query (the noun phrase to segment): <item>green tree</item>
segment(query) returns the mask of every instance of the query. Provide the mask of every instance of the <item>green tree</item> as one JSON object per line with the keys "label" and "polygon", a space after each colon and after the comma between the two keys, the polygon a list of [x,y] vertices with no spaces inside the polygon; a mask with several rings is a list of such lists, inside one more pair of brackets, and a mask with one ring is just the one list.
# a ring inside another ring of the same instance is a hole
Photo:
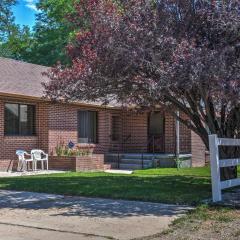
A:
{"label": "green tree", "polygon": [[41,0],[37,6],[40,11],[37,15],[36,21],[36,25],[34,27],[34,38],[31,47],[32,54],[29,60],[31,62],[48,66],[54,65],[56,62],[60,61],[65,64],[69,62],[66,51],[66,46],[74,33],[75,26],[69,21],[68,22],[67,16],[71,14],[74,10],[74,0]]}
{"label": "green tree", "polygon": [[15,0],[3,0],[1,1],[0,2],[0,56],[22,60],[27,60],[29,59],[31,48],[30,48],[32,40],[32,35],[30,31],[29,27],[25,26],[21,27],[14,22],[14,16],[11,8],[18,2]]}
{"label": "green tree", "polygon": [[17,3],[17,0],[2,0],[0,3],[0,56],[8,57],[42,65],[51,66],[55,64],[59,61],[63,64],[70,63],[66,48],[66,47],[71,40],[75,38],[75,33],[81,26],[75,23],[69,20],[71,15],[75,12],[75,4],[76,0],[40,0],[37,6],[39,12],[36,17],[36,23],[31,33],[30,29],[26,26],[22,27],[22,28],[14,23],[14,18],[11,7]]}
{"label": "green tree", "polygon": [[0,3],[0,42],[4,42],[12,32],[15,24],[14,23],[14,17],[12,11],[11,12],[11,7],[16,4],[16,0],[1,0]]}
{"label": "green tree", "polygon": [[28,61],[31,57],[32,52],[31,49],[31,45],[33,40],[32,38],[32,34],[28,26],[23,26],[22,28],[18,25],[13,25],[11,31],[11,32],[5,40],[1,42],[0,47],[0,56],[19,60]]}
{"label": "green tree", "polygon": [[15,26],[14,22],[14,18],[13,14],[11,10],[11,7],[16,4],[16,0],[3,0],[1,1],[0,2],[0,56],[5,57],[12,57],[12,52],[9,47],[8,49],[7,42],[10,35],[11,37],[11,35],[14,30]]}
{"label": "green tree", "polygon": [[7,41],[2,44],[4,49],[5,49],[5,53],[10,53],[10,55],[9,57],[19,60],[27,61],[30,57],[32,53],[31,49],[32,39],[32,34],[28,26],[23,26],[22,28],[18,25],[16,25],[13,29],[7,40]]}

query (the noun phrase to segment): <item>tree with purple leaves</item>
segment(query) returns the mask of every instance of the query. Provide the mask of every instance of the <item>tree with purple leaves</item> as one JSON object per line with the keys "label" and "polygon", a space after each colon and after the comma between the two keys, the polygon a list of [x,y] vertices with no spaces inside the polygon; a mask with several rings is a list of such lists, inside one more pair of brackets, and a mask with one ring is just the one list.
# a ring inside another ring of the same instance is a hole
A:
{"label": "tree with purple leaves", "polygon": [[[208,136],[209,132],[220,137],[240,138],[240,13],[240,0],[219,1],[199,0],[157,0],[153,1],[141,0],[116,1],[110,0],[84,0],[76,5],[76,13],[70,17],[74,24],[79,24],[80,31],[76,33],[75,40],[68,47],[68,53],[72,60],[71,66],[66,67],[59,64],[46,74],[51,78],[51,82],[46,85],[46,95],[52,99],[77,100],[84,100],[119,101],[125,104],[135,104],[144,108],[160,105],[199,135],[208,149]],[[236,168],[224,168],[222,172],[222,179],[236,178]],[[237,154],[235,150],[221,149],[221,156]],[[176,109],[188,115],[187,120],[176,115]]]}

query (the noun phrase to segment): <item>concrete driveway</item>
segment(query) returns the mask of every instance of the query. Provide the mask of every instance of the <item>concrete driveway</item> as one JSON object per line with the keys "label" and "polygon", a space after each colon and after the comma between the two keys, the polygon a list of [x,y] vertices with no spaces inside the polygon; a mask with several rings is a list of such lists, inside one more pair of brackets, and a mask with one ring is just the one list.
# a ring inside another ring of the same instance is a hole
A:
{"label": "concrete driveway", "polygon": [[181,215],[191,208],[186,206],[167,205],[165,204],[140,202],[136,201],[126,201],[95,198],[73,197],[66,197],[59,195],[52,195],[26,192],[8,191],[0,191],[0,226],[1,240],[35,240],[40,239],[55,240],[61,239],[68,240],[83,239],[89,240],[124,239],[124,240],[141,238],[145,236],[151,236],[164,230],[172,220]]}

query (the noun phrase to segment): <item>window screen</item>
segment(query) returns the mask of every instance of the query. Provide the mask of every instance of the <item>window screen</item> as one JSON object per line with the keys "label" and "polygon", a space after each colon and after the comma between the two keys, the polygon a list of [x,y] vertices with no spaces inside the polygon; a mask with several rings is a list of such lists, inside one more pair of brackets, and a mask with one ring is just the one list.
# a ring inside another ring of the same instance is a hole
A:
{"label": "window screen", "polygon": [[78,114],[78,133],[79,143],[96,143],[97,141],[97,112],[93,111],[79,111]]}

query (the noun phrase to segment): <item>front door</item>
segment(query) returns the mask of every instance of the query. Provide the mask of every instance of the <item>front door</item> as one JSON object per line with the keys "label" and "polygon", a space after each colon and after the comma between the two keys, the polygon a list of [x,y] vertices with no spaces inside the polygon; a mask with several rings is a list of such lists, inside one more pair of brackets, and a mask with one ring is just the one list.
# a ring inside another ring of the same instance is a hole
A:
{"label": "front door", "polygon": [[111,152],[119,152],[121,147],[121,141],[122,124],[122,120],[120,115],[111,115],[111,119],[110,121],[111,127],[110,138],[110,142],[111,144],[109,150]]}
{"label": "front door", "polygon": [[164,151],[164,131],[165,121],[164,114],[161,112],[151,112],[149,116],[148,133],[148,149],[150,153],[163,153]]}

